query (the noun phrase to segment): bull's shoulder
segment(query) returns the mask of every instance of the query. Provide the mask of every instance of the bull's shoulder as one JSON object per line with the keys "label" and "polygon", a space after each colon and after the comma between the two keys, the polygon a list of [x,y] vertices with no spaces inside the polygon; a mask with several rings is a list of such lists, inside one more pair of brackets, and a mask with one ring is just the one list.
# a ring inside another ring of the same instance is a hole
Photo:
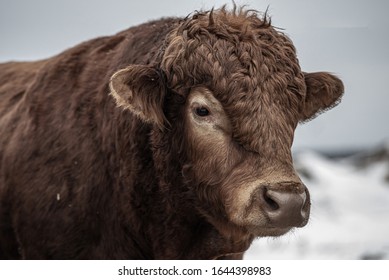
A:
{"label": "bull's shoulder", "polygon": [[9,62],[0,64],[0,92],[4,92],[1,89],[6,85],[10,83],[14,84],[16,83],[25,84],[32,80],[41,67],[46,63],[43,59],[42,61],[26,62]]}
{"label": "bull's shoulder", "polygon": [[8,110],[12,109],[13,105],[17,103],[23,96],[27,89],[33,82],[36,76],[39,71],[44,65],[47,62],[43,60],[42,61],[28,62],[9,62],[0,64],[0,112],[2,115]]}
{"label": "bull's shoulder", "polygon": [[0,64],[0,117],[11,111],[13,106],[23,99],[23,105],[28,107],[32,104],[45,104],[41,106],[49,106],[46,100],[55,101],[56,106],[67,108],[67,103],[78,104],[91,103],[90,99],[95,99],[99,94],[107,98],[107,89],[110,76],[119,69],[132,64],[146,64],[152,62],[154,57],[162,46],[167,35],[179,22],[180,18],[165,18],[133,26],[114,35],[95,38],[81,43],[45,60],[30,62],[11,62]]}
{"label": "bull's shoulder", "polygon": [[[107,70],[110,68],[117,68],[123,65],[147,62],[151,52],[159,49],[168,33],[181,20],[178,18],[163,18],[131,27],[114,35],[95,38],[78,44],[50,58],[44,60],[29,62],[16,62],[0,63],[0,94],[4,92],[9,92],[9,87],[13,87],[19,84],[25,86],[30,84],[37,75],[43,75],[48,78],[57,71],[63,74],[64,70],[73,72],[72,79],[81,74],[80,70],[87,69],[92,69],[93,77],[97,79],[95,71],[97,68]],[[60,80],[63,80],[63,75]]]}

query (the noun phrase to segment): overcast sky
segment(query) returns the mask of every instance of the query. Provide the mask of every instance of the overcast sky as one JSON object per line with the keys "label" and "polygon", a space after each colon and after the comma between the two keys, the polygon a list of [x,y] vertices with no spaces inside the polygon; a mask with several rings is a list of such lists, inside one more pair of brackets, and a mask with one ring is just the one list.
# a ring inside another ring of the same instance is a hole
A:
{"label": "overcast sky", "polygon": [[[346,92],[342,102],[338,107],[299,127],[296,132],[294,146],[296,150],[307,148],[332,149],[355,148],[372,146],[389,140],[389,24],[389,1],[383,0],[260,0],[234,1],[238,4],[248,4],[250,8],[264,11],[268,7],[274,25],[285,29],[285,33],[292,39],[297,49],[301,66],[305,72],[323,70],[335,73],[344,81]],[[0,0],[0,62],[12,60],[34,60],[49,57],[85,40],[99,36],[113,34],[129,27],[149,20],[167,16],[185,16],[195,10],[218,7],[226,3],[231,6],[231,1],[213,1],[197,0],[189,1],[167,0],[163,1],[151,0],[132,1],[128,0]]]}

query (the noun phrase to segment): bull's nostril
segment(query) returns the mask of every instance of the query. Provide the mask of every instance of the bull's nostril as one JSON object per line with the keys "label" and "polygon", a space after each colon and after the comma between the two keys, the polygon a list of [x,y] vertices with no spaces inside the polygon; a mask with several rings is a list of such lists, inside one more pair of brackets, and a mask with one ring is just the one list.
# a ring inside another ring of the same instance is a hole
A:
{"label": "bull's nostril", "polygon": [[271,211],[275,211],[279,209],[280,208],[279,204],[268,195],[268,192],[266,188],[264,188],[263,191],[262,195],[266,204],[267,208]]}

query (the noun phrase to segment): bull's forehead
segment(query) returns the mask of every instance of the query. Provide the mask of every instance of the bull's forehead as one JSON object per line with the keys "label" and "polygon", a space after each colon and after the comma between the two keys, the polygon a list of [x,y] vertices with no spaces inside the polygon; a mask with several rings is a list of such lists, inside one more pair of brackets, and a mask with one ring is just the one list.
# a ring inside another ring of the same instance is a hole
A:
{"label": "bull's forehead", "polygon": [[248,149],[259,152],[264,150],[284,154],[289,151],[293,137],[293,133],[298,121],[299,110],[305,94],[305,83],[296,58],[293,54],[290,44],[283,45],[279,42],[272,45],[251,47],[243,43],[236,47],[236,53],[241,52],[241,56],[234,57],[234,52],[224,52],[225,58],[221,59],[215,54],[214,64],[219,65],[228,60],[230,67],[223,68],[223,75],[219,75],[216,79],[214,74],[212,82],[209,86],[213,90],[214,94],[223,105],[231,120],[235,139]]}
{"label": "bull's forehead", "polygon": [[245,89],[255,88],[258,84],[262,84],[275,75],[279,75],[278,82],[282,87],[284,83],[293,85],[295,76],[301,75],[293,44],[283,33],[277,31],[264,19],[258,18],[256,13],[242,10],[230,12],[222,9],[211,13],[199,13],[185,20],[170,33],[167,39],[167,45],[162,58],[161,67],[166,73],[170,86],[174,88],[181,87],[187,88],[199,85],[210,85],[216,87],[224,87],[233,82],[238,82]]}
{"label": "bull's forehead", "polygon": [[174,89],[195,87],[200,85],[208,87],[222,104],[231,120],[234,137],[247,148],[255,151],[259,151],[271,147],[275,150],[290,149],[294,129],[297,122],[298,111],[305,94],[305,83],[296,56],[294,46],[288,38],[252,13],[244,12],[232,13],[222,10],[214,13],[211,18],[209,14],[201,14],[186,21],[171,33],[168,44],[161,65],[166,74],[169,85]]}
{"label": "bull's forehead", "polygon": [[[286,59],[282,60],[275,52],[272,60],[269,55],[252,55],[250,74],[243,75],[235,74],[240,72],[231,73],[231,78],[227,78],[226,85],[221,87],[216,86],[214,91],[217,98],[221,101],[230,117],[233,126],[234,136],[243,146],[257,152],[265,150],[270,151],[277,151],[284,154],[291,146],[293,137],[293,133],[298,121],[299,108],[302,103],[305,92],[305,85],[303,76],[296,61]],[[264,52],[263,47],[260,51]]]}

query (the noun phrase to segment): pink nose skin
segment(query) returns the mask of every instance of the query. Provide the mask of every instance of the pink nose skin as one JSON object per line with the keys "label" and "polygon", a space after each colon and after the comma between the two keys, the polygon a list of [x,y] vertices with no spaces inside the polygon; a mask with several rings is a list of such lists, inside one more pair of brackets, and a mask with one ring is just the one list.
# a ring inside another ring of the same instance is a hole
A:
{"label": "pink nose skin", "polygon": [[284,189],[280,190],[268,187],[262,187],[260,193],[260,198],[262,205],[262,210],[266,213],[271,225],[282,228],[287,227],[301,227],[306,224],[309,216],[310,205],[309,194],[305,187],[303,192],[297,193],[291,190],[289,191]]}

